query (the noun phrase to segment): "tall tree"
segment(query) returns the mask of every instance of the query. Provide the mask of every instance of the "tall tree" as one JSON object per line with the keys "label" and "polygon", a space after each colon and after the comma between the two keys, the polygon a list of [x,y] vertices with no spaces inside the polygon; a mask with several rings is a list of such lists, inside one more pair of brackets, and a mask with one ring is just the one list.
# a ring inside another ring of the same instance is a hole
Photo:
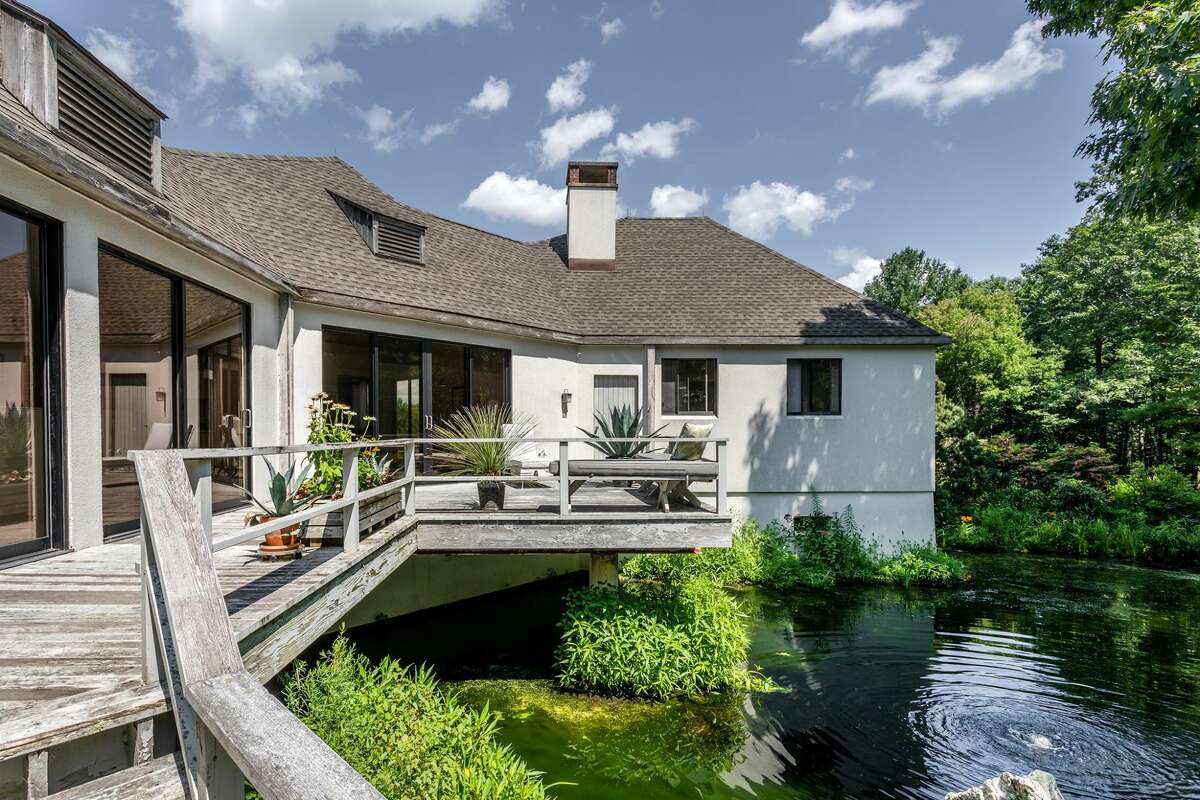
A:
{"label": "tall tree", "polygon": [[1092,95],[1091,122],[1099,129],[1081,142],[1078,153],[1094,160],[1094,177],[1077,185],[1079,199],[1092,199],[1095,205],[1111,213],[1159,216],[1185,216],[1200,209],[1200,0],[1026,0],[1030,11],[1047,19],[1045,35],[1081,34],[1106,39],[1103,50],[1106,61],[1117,66],[1098,83]]}
{"label": "tall tree", "polygon": [[1031,337],[1039,347],[1059,349],[1081,392],[1081,409],[1089,420],[1089,437],[1110,448],[1123,463],[1131,459],[1155,463],[1181,455],[1189,465],[1194,463],[1195,431],[1199,425],[1197,387],[1200,383],[1200,223],[1150,222],[1093,215],[1063,236],[1053,236],[1043,244],[1038,262],[1023,269],[1021,296]]}
{"label": "tall tree", "polygon": [[961,292],[971,284],[971,279],[960,270],[939,260],[927,257],[925,252],[911,247],[907,247],[891,255],[882,263],[880,274],[868,282],[863,290],[866,295],[904,314],[915,317],[921,308]]}

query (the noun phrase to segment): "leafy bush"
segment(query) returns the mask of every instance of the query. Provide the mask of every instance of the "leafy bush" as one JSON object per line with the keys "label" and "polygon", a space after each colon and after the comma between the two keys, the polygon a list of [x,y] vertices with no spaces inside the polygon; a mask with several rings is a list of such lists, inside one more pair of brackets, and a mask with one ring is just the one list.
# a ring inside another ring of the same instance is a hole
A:
{"label": "leafy bush", "polygon": [[568,689],[656,699],[737,689],[764,688],[767,682],[744,669],[749,643],[744,618],[733,599],[718,586],[704,579],[690,579],[676,584],[633,584],[621,588],[601,587],[577,589],[567,595],[566,612],[560,623],[562,639],[555,656],[559,684]]}
{"label": "leafy bush", "polygon": [[285,679],[283,694],[288,707],[317,735],[388,798],[430,798],[434,800],[543,800],[547,797],[538,773],[533,771],[507,747],[495,742],[496,717],[485,707],[477,712],[442,690],[429,668],[406,668],[387,658],[373,665],[341,635],[313,666],[299,663]]}
{"label": "leafy bush", "polygon": [[[831,588],[840,583],[881,583],[943,585],[961,578],[964,571],[960,562],[929,547],[910,547],[895,556],[882,557],[873,546],[867,544],[849,508],[840,515],[826,516],[816,503],[813,516],[787,519],[788,525],[775,522],[764,527],[749,519],[734,529],[732,547],[707,549],[695,554],[643,554],[632,557],[622,565],[622,574],[628,578],[673,582],[699,577],[727,586],[756,585],[783,591],[800,587]],[[936,567],[921,568],[918,561],[935,559],[947,568],[948,576]],[[897,564],[895,559],[913,553],[903,564]]]}
{"label": "leafy bush", "polygon": [[1160,465],[1148,470],[1136,464],[1128,477],[1117,480],[1111,488],[1112,505],[1117,509],[1144,513],[1147,520],[1152,524],[1172,519],[1182,518],[1194,520],[1200,517],[1200,492],[1188,477],[1168,465]]}
{"label": "leafy bush", "polygon": [[874,580],[881,583],[906,587],[917,585],[928,586],[947,586],[963,581],[965,574],[963,564],[956,558],[931,546],[913,546],[894,556],[884,557],[875,566]]}

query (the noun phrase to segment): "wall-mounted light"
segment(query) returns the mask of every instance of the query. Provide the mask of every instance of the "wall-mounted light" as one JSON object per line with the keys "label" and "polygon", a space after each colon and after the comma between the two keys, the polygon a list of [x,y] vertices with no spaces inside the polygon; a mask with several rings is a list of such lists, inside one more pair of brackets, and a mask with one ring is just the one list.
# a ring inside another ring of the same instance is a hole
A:
{"label": "wall-mounted light", "polygon": [[572,399],[572,394],[570,391],[564,390],[561,395],[561,401],[564,406],[568,405]]}

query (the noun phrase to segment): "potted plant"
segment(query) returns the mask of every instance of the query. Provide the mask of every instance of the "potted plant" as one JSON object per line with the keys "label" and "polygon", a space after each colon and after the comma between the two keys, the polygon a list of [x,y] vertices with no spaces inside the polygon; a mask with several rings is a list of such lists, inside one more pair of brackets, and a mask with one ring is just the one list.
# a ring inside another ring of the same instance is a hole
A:
{"label": "potted plant", "polygon": [[[588,437],[594,439],[609,438],[607,439],[635,438],[639,437],[642,424],[641,410],[625,405],[611,409],[607,421],[598,412],[594,416],[598,430],[590,432],[582,428],[577,428]],[[641,442],[607,442],[602,440],[588,443],[594,448],[602,453],[606,459],[634,458],[647,450],[652,443],[647,441]],[[645,438],[656,438],[667,426],[664,425]]]}
{"label": "potted plant", "polygon": [[[533,419],[527,416],[514,417],[508,407],[494,404],[464,408],[451,414],[442,424],[433,426],[432,433],[434,437],[447,440],[490,439],[497,441],[449,441],[437,444],[434,456],[443,467],[446,474],[478,477],[482,478],[477,485],[480,509],[485,510],[490,504],[500,511],[504,506],[505,482],[485,480],[489,476],[500,476],[506,474],[520,441],[529,435],[535,426]],[[506,437],[504,425],[510,425]]]}
{"label": "potted plant", "polygon": [[[268,484],[270,499],[269,507],[261,502],[248,491],[242,490],[261,510],[248,513],[245,518],[246,525],[260,524],[304,510],[316,501],[318,495],[302,494],[301,490],[312,464],[306,463],[298,476],[293,476],[298,465],[294,463],[285,471],[276,470],[272,463],[264,457],[270,477]],[[259,556],[272,557],[298,555],[300,551],[300,532],[305,523],[297,523],[266,535],[259,547]]]}

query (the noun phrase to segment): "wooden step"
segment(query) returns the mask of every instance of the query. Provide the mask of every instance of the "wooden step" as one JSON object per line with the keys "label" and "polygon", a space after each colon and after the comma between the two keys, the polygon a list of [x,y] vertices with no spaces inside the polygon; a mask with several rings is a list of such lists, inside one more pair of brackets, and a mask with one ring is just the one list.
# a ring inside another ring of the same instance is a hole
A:
{"label": "wooden step", "polygon": [[46,800],[187,800],[184,786],[185,776],[181,755],[176,752],[51,795]]}

